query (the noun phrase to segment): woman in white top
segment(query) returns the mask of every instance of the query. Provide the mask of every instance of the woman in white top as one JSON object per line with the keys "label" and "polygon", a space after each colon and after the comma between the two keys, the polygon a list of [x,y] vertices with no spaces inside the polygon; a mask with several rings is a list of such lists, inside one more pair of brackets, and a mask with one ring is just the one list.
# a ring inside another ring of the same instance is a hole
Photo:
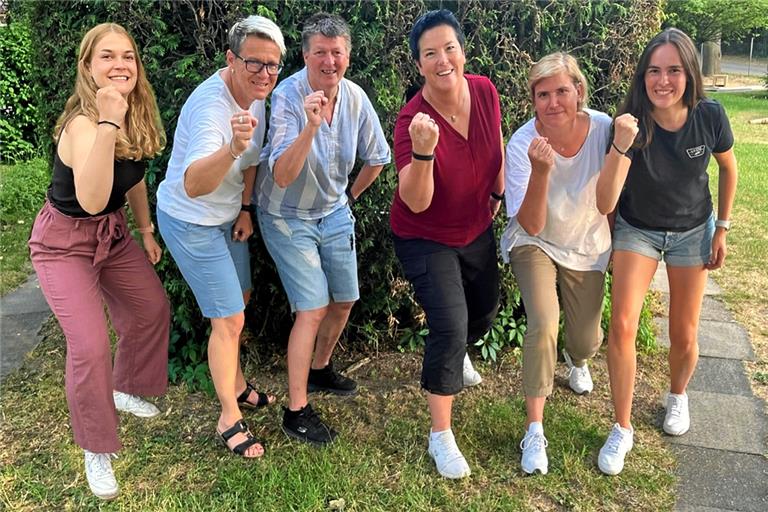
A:
{"label": "woman in white top", "polygon": [[506,204],[510,221],[501,241],[503,259],[510,261],[520,289],[529,324],[523,344],[523,384],[527,411],[526,432],[521,444],[523,470],[529,474],[539,471],[546,475],[548,466],[542,422],[546,397],[552,393],[560,312],[557,290],[558,286],[565,316],[566,346],[563,355],[570,369],[569,385],[578,394],[590,392],[593,386],[586,361],[596,353],[602,340],[600,324],[602,308],[604,273],[610,257],[610,230],[606,217],[597,211],[595,197],[596,182],[609,141],[611,118],[605,114],[584,108],[588,93],[588,85],[574,58],[564,53],[554,53],[543,58],[531,67],[528,81],[536,116],[516,131],[507,145],[505,166]]}

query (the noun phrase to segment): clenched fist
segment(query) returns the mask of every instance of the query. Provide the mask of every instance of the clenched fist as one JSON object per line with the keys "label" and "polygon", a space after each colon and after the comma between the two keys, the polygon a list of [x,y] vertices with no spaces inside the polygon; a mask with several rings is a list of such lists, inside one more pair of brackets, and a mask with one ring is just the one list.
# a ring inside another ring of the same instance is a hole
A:
{"label": "clenched fist", "polygon": [[616,118],[614,125],[614,136],[613,143],[620,151],[625,152],[632,146],[639,130],[638,125],[638,119],[629,113],[625,113]]}
{"label": "clenched fist", "polygon": [[323,108],[328,104],[328,100],[323,91],[315,91],[304,98],[304,109],[306,113],[308,122],[311,125],[315,127],[320,126],[323,118],[322,113]]}
{"label": "clenched fist", "polygon": [[439,129],[435,120],[431,118],[428,114],[422,113],[417,113],[413,118],[409,126],[409,134],[411,139],[413,152],[424,155],[432,155],[439,139]]}
{"label": "clenched fist", "polygon": [[112,122],[122,126],[128,107],[128,103],[121,93],[114,87],[114,86],[111,85],[98,89],[96,95],[96,104],[99,115],[99,120],[104,120]]}
{"label": "clenched fist", "polygon": [[231,117],[230,122],[232,129],[232,138],[230,144],[230,148],[231,152],[238,156],[245,152],[249,146],[254,131],[259,121],[251,115],[250,112],[244,110],[235,114]]}
{"label": "clenched fist", "polygon": [[532,172],[548,174],[554,166],[555,151],[548,142],[547,138],[541,137],[535,137],[530,144],[527,152],[532,168]]}

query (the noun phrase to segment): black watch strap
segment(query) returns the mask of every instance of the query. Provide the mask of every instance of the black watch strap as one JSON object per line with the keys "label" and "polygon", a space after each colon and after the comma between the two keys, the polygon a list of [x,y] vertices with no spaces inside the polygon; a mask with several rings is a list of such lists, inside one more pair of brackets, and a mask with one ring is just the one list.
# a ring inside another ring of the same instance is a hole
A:
{"label": "black watch strap", "polygon": [[241,211],[245,211],[250,213],[254,213],[255,211],[254,206],[251,204],[241,204],[240,212]]}

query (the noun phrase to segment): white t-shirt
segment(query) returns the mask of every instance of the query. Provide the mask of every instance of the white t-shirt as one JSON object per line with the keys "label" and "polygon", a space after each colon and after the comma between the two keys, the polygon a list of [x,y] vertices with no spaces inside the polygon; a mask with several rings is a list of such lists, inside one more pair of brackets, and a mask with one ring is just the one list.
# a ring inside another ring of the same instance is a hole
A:
{"label": "white t-shirt", "polygon": [[502,256],[506,262],[511,248],[526,245],[534,245],[540,248],[559,265],[578,271],[605,270],[609,261],[611,245],[611,236],[606,216],[600,214],[596,205],[596,184],[610,138],[611,118],[603,113],[585,108],[590,118],[590,127],[583,145],[575,156],[567,158],[555,152],[555,164],[549,179],[546,222],[544,229],[536,236],[529,235],[517,222],[517,214],[525,196],[531,172],[531,164],[527,154],[529,146],[534,137],[541,136],[535,129],[535,119],[531,119],[514,133],[506,147],[505,174],[505,195],[507,212],[510,220],[501,240]]}
{"label": "white t-shirt", "polygon": [[211,193],[193,198],[189,197],[184,187],[184,174],[192,163],[213,153],[230,142],[232,135],[230,120],[235,113],[243,110],[236,102],[220,75],[222,70],[218,70],[195,89],[182,107],[175,132],[172,151],[164,181],[159,185],[157,193],[157,206],[167,214],[182,221],[209,226],[220,225],[235,219],[239,213],[244,189],[243,172],[250,166],[257,166],[265,135],[265,105],[263,100],[254,101],[249,108],[251,115],[258,120],[250,145],[240,158],[235,160],[219,186]]}

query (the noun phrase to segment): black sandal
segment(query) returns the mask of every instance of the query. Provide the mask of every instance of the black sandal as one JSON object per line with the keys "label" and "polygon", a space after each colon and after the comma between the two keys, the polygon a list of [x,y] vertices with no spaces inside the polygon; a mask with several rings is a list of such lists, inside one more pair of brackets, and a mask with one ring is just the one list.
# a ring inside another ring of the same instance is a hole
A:
{"label": "black sandal", "polygon": [[[252,409],[264,408],[270,404],[269,397],[266,393],[256,390],[254,386],[250,383],[246,382],[246,389],[237,397],[237,401],[243,408]],[[248,400],[251,392],[256,392],[258,397],[255,404]]]}
{"label": "black sandal", "polygon": [[[241,419],[236,422],[232,427],[223,432],[215,431],[218,437],[230,451],[246,459],[258,459],[266,453],[266,448],[265,443],[254,438],[248,428],[247,424]],[[255,444],[259,444],[262,446],[263,452],[261,456],[250,457],[246,457],[245,453],[249,448]],[[233,437],[240,433],[246,434],[246,440],[232,448],[228,445],[228,441]]]}

